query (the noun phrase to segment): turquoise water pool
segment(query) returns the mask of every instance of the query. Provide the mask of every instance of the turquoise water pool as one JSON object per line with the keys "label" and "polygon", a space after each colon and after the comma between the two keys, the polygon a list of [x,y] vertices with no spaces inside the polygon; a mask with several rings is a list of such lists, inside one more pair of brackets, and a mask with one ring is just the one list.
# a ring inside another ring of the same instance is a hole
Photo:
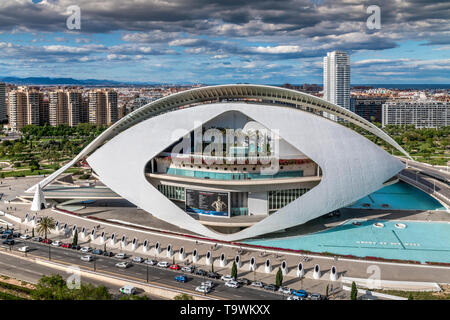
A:
{"label": "turquoise water pool", "polygon": [[[385,187],[359,200],[348,208],[351,208],[399,210],[446,210],[437,200],[420,190],[403,182],[398,182],[398,183]],[[371,207],[365,206],[362,204],[369,204]],[[389,206],[382,206],[386,204]]]}
{"label": "turquoise water pool", "polygon": [[[395,227],[396,221],[367,220],[369,221],[351,220],[335,228],[313,234],[283,238],[249,240],[244,243],[263,246],[299,250],[307,250],[315,252],[328,252],[343,255],[351,255],[363,257],[368,256],[379,257],[389,259],[411,260],[450,263],[450,223],[428,222],[400,222],[406,225],[406,229],[399,229]],[[384,224],[383,228],[377,228],[373,224],[377,222]],[[362,225],[352,225],[353,221],[357,221]]]}

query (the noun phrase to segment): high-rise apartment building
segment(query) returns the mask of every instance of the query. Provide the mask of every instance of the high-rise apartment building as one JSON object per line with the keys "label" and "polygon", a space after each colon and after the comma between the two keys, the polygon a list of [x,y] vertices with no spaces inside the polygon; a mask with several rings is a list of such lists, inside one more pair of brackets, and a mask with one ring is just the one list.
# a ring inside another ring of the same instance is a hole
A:
{"label": "high-rise apartment building", "polygon": [[6,99],[6,90],[5,83],[0,83],[0,122],[7,120],[7,116]]}
{"label": "high-rise apartment building", "polygon": [[68,125],[72,127],[78,125],[80,119],[80,115],[79,114],[82,107],[83,100],[82,99],[82,92],[77,90],[70,90],[66,92],[67,96],[68,108],[67,112],[68,118]]}
{"label": "high-rise apartment building", "polygon": [[96,89],[89,92],[89,123],[97,125],[110,125],[114,123],[118,120],[117,92],[113,90]]}
{"label": "high-rise apartment building", "polygon": [[28,124],[33,125],[40,125],[40,110],[43,99],[43,94],[38,90],[24,87],[20,87],[16,90],[12,90],[9,94],[8,98],[9,102],[10,116],[9,121],[10,125],[13,130],[18,130]]}
{"label": "high-rise apartment building", "polygon": [[51,126],[56,126],[68,123],[68,98],[67,93],[62,89],[49,92],[49,122]]}
{"label": "high-rise apartment building", "polygon": [[[324,66],[323,76],[324,94],[323,98],[328,101],[350,110],[350,57],[345,52],[339,51],[334,51],[332,52],[328,52],[326,57],[324,57],[323,68]],[[324,115],[336,121],[336,117],[324,113]]]}

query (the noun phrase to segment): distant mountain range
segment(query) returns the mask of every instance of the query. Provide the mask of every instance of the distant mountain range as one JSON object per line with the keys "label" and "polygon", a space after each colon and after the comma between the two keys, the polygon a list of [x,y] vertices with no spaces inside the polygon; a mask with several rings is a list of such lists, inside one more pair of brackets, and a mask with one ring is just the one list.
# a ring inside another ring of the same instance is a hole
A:
{"label": "distant mountain range", "polygon": [[91,86],[112,86],[135,85],[155,85],[160,83],[148,82],[123,82],[111,80],[85,79],[81,80],[70,78],[61,78],[39,77],[28,77],[24,78],[16,77],[0,77],[0,82],[9,83],[19,85],[68,85]]}

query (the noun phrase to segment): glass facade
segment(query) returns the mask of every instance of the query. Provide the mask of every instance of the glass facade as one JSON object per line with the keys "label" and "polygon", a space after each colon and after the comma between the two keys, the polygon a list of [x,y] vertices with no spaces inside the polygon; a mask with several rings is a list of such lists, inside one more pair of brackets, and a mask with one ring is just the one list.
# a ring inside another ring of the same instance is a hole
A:
{"label": "glass facade", "polygon": [[303,170],[291,171],[284,171],[271,175],[264,175],[260,173],[232,173],[204,171],[190,170],[174,168],[169,168],[166,170],[166,174],[204,179],[219,180],[240,180],[263,179],[292,178],[303,177]]}
{"label": "glass facade", "polygon": [[311,189],[303,188],[301,189],[289,189],[285,190],[269,191],[268,193],[269,211],[277,210],[280,209],[296,199]]}
{"label": "glass facade", "polygon": [[185,201],[185,188],[183,187],[174,186],[166,185],[158,185],[158,190],[168,198],[174,200]]}

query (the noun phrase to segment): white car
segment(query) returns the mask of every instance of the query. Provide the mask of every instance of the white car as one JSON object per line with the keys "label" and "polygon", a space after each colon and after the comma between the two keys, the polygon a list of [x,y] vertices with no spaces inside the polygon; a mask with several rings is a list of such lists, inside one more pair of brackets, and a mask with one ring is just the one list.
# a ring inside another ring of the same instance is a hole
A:
{"label": "white car", "polygon": [[143,258],[139,256],[136,256],[132,258],[132,261],[137,263],[141,263],[145,260]]}
{"label": "white car", "polygon": [[205,286],[201,285],[203,286],[197,286],[195,289],[195,291],[202,293],[209,293],[211,289],[209,288],[211,287]]}
{"label": "white car", "polygon": [[224,275],[221,277],[221,281],[222,280],[226,282],[232,281],[235,279],[230,275]]}
{"label": "white car", "polygon": [[123,253],[119,253],[115,255],[115,258],[121,259],[125,259],[126,257],[127,256]]}
{"label": "white car", "polygon": [[300,297],[295,295],[291,295],[286,299],[289,300],[302,300],[304,299]]}
{"label": "white car", "polygon": [[80,252],[87,253],[91,251],[91,248],[89,247],[82,247],[80,250]]}
{"label": "white car", "polygon": [[56,246],[57,247],[61,246],[62,242],[60,241],[54,241],[53,243],[52,241],[52,246]]}
{"label": "white car", "polygon": [[123,261],[125,262],[119,262],[116,264],[115,265],[116,267],[125,269],[129,267],[130,265],[131,267],[131,263],[129,262]]}
{"label": "white car", "polygon": [[24,234],[20,236],[20,239],[26,240],[31,239],[31,236]]}
{"label": "white car", "polygon": [[237,281],[231,280],[229,282],[228,280],[225,284],[225,286],[232,288],[237,288],[239,287],[239,283]]}
{"label": "white car", "polygon": [[22,252],[26,252],[30,251],[30,250],[29,246],[23,246],[19,248],[18,251]]}
{"label": "white car", "polygon": [[262,282],[258,281],[255,281],[251,283],[251,286],[257,287],[259,288],[263,288],[264,284]]}
{"label": "white car", "polygon": [[279,292],[283,294],[291,294],[291,289],[286,287],[281,287],[278,289],[278,293]]}
{"label": "white car", "polygon": [[157,263],[156,261],[151,259],[148,259],[144,261],[145,264],[152,265],[156,265]]}
{"label": "white car", "polygon": [[167,262],[165,261],[161,261],[159,262],[158,262],[157,266],[159,267],[166,268],[170,266],[171,265]]}
{"label": "white car", "polygon": [[212,288],[214,285],[215,284],[211,281],[205,281],[201,283],[201,286],[204,286]]}
{"label": "white car", "polygon": [[192,267],[188,266],[184,266],[180,269],[184,272],[192,273],[194,269]]}
{"label": "white car", "polygon": [[93,257],[90,255],[83,255],[85,256],[81,256],[81,260],[83,261],[87,261],[88,262],[93,261]]}

